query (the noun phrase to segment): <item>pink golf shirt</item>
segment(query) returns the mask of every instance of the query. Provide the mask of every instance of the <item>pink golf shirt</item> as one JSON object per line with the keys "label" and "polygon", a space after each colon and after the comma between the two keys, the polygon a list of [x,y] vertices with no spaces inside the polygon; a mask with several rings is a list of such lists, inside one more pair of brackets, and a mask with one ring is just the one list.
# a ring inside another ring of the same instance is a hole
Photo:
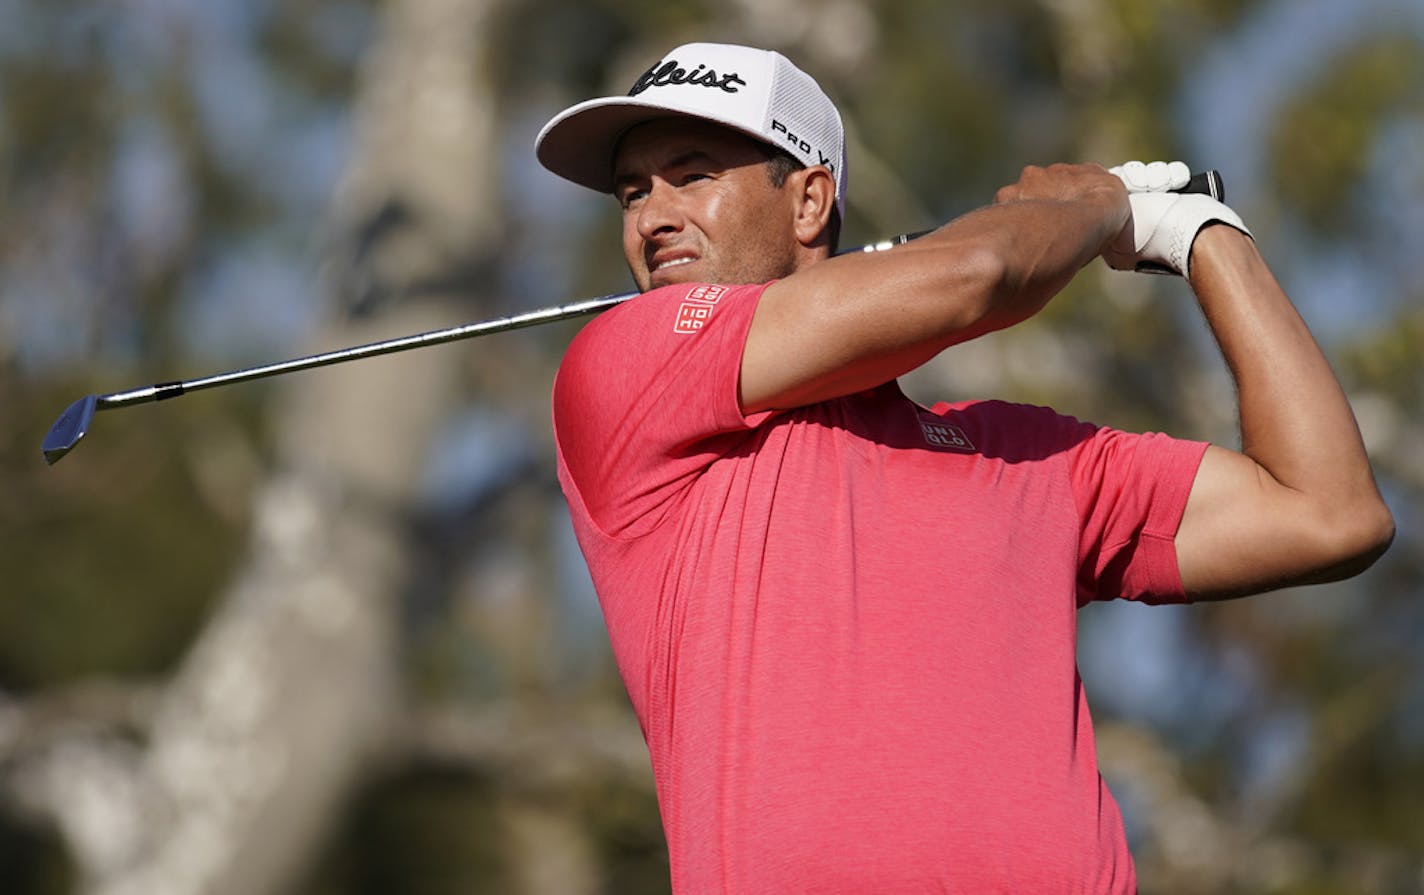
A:
{"label": "pink golf shirt", "polygon": [[559,474],[607,621],[616,660],[648,743],[677,892],[789,893],[942,892],[1133,892],[1136,881],[1117,806],[1098,774],[1091,720],[1075,661],[1076,609],[1088,600],[1120,597],[1158,602],[1184,599],[1172,543],[1204,444],[1102,429],[1037,407],[984,401],[922,408],[893,384],[788,412],[741,414],[737,394],[742,349],[762,287],[678,286],[652,291],[593,320],[571,344],[553,388]]}

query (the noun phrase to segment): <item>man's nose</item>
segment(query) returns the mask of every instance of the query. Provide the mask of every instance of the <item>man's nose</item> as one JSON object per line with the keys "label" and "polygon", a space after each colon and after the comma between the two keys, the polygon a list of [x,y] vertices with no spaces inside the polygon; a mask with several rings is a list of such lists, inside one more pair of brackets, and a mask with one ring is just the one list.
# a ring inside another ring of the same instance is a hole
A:
{"label": "man's nose", "polygon": [[670,231],[675,232],[681,228],[682,218],[676,200],[675,190],[665,181],[655,179],[638,209],[637,223],[638,233],[645,239],[650,239],[656,236]]}

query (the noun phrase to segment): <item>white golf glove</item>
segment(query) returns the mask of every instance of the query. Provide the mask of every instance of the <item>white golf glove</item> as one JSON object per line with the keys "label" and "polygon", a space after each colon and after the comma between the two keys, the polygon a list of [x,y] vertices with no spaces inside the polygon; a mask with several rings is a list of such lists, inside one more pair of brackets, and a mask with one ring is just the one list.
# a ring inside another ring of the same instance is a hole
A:
{"label": "white golf glove", "polygon": [[1236,213],[1223,203],[1205,194],[1169,192],[1186,185],[1192,175],[1183,162],[1155,162],[1148,164],[1134,161],[1108,170],[1123,181],[1129,191],[1132,219],[1122,238],[1102,254],[1104,259],[1115,269],[1188,276],[1188,263],[1192,245],[1199,231],[1209,223],[1218,221],[1229,225],[1250,236],[1250,232]]}

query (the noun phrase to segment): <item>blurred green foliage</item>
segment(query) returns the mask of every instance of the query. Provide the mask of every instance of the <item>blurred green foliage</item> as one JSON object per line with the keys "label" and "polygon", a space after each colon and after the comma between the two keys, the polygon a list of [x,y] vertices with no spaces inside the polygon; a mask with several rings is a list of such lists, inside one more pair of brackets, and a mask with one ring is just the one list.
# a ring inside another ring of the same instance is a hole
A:
{"label": "blurred green foliage", "polygon": [[153,678],[168,672],[189,646],[245,545],[246,513],[215,505],[201,489],[188,462],[192,441],[208,437],[198,429],[205,420],[241,440],[241,405],[232,401],[195,402],[190,415],[153,414],[149,408],[97,415],[93,423],[106,447],[82,461],[41,471],[38,447],[58,411],[84,392],[80,383],[67,380],[27,394],[0,381],[11,425],[0,431],[0,468],[28,472],[12,477],[7,498],[0,506],[0,567],[6,570],[0,596],[0,689],[21,694],[90,677]]}
{"label": "blurred green foliage", "polygon": [[[1289,100],[1270,133],[1268,148],[1272,157],[1290,161],[1272,169],[1272,189],[1309,224],[1323,233],[1338,236],[1360,229],[1362,221],[1374,213],[1359,197],[1381,124],[1394,114],[1415,112],[1424,106],[1424,42],[1412,34],[1383,32],[1353,47],[1323,67],[1317,77]],[[1407,169],[1412,162],[1417,172],[1418,159],[1396,161]]]}
{"label": "blurred green foliage", "polygon": [[64,843],[54,831],[37,825],[28,819],[18,816],[0,802],[0,880],[4,883],[5,891],[30,895],[61,895],[75,891],[77,882],[73,864],[69,861]]}

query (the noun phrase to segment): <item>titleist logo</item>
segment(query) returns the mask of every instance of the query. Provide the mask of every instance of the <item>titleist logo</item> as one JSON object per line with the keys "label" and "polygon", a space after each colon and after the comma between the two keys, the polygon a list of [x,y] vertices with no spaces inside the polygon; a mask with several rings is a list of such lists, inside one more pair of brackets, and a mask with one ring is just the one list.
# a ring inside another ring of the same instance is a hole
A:
{"label": "titleist logo", "polygon": [[628,96],[635,96],[651,87],[688,84],[720,89],[729,93],[738,93],[738,86],[746,86],[747,82],[735,73],[721,75],[701,64],[690,71],[681,68],[678,62],[672,59],[655,64],[639,77],[629,92]]}

